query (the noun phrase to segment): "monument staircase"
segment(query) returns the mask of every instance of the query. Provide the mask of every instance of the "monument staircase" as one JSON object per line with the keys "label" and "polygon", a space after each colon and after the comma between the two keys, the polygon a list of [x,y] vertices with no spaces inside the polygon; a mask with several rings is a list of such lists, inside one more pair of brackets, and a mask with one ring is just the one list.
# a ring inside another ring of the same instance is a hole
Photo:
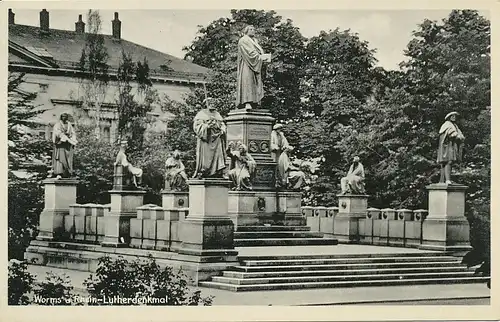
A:
{"label": "monument staircase", "polygon": [[324,234],[320,232],[312,232],[310,227],[303,225],[292,226],[276,225],[261,225],[257,226],[241,226],[237,227],[234,236],[234,241],[235,247],[254,246],[293,246],[316,245],[338,245],[338,239],[323,236]]}
{"label": "monument staircase", "polygon": [[252,256],[238,256],[239,264],[223,271],[221,276],[213,276],[210,281],[199,282],[200,286],[237,292],[242,291],[285,290],[319,288],[333,288],[379,286],[404,285],[477,283],[486,283],[486,278],[474,276],[474,271],[461,264],[461,258],[452,256],[439,252],[402,253],[368,254],[336,254],[322,255],[304,254],[300,255]]}

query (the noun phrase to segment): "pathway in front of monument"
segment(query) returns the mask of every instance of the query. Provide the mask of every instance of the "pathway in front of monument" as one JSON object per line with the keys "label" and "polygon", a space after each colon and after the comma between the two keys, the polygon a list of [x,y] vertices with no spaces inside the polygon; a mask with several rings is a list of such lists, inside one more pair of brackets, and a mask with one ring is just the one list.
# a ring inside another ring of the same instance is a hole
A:
{"label": "pathway in front of monument", "polygon": [[[466,269],[460,262],[461,258],[453,257],[441,253],[408,248],[340,244],[334,247],[328,246],[296,246],[238,247],[241,268],[231,269],[211,282],[202,282],[199,287],[204,295],[214,295],[214,305],[367,305],[489,305],[490,291],[483,280],[472,276],[473,271]],[[44,278],[46,272],[51,271],[69,274],[76,292],[85,294],[82,283],[90,273],[40,266],[30,266],[29,270],[40,279]],[[214,288],[213,282],[226,286]]]}

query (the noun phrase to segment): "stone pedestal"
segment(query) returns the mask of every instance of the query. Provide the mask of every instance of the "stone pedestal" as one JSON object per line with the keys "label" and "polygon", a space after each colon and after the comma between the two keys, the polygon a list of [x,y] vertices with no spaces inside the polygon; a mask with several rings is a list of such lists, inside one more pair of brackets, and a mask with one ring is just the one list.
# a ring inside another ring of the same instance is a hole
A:
{"label": "stone pedestal", "polygon": [[69,214],[69,206],[76,203],[76,190],[78,181],[73,179],[48,179],[43,182],[45,189],[45,205],[43,210],[40,215],[39,233],[36,239],[41,240],[56,240],[60,238],[64,235],[64,216]]}
{"label": "stone pedestal", "polygon": [[338,239],[340,243],[349,243],[358,242],[360,239],[359,220],[365,218],[367,213],[367,205],[368,195],[342,194],[344,195],[338,195],[339,202],[338,213],[335,217],[334,228],[334,237]]}
{"label": "stone pedestal", "polygon": [[185,192],[171,191],[162,190],[161,192],[162,196],[162,207],[165,209],[171,209],[184,208],[189,207],[189,192]]}
{"label": "stone pedestal", "polygon": [[241,142],[247,146],[250,153],[257,163],[255,177],[253,181],[253,191],[268,191],[274,189],[276,162],[271,158],[270,142],[272,127],[275,120],[268,110],[260,109],[245,110],[234,110],[229,112],[225,120],[227,125],[227,138],[228,144],[232,142],[236,143]]}
{"label": "stone pedestal", "polygon": [[459,254],[463,253],[471,249],[469,235],[469,223],[465,216],[465,194],[468,187],[463,185],[454,184],[450,185],[439,183],[437,184],[432,184],[426,187],[429,192],[429,205],[428,214],[422,225],[422,242],[421,249],[447,251]]}
{"label": "stone pedestal", "polygon": [[105,235],[101,244],[104,246],[117,247],[123,247],[127,246],[130,240],[130,218],[137,218],[137,208],[143,205],[144,196],[146,192],[142,190],[110,190],[111,200],[111,207],[110,211],[105,218]]}
{"label": "stone pedestal", "polygon": [[237,253],[234,249],[234,226],[233,222],[228,215],[228,199],[229,181],[222,179],[201,179],[188,181],[189,187],[189,196],[190,204],[188,217],[181,223],[180,234],[181,245],[178,251],[181,254],[200,256],[217,256],[221,262],[229,258],[233,261]]}

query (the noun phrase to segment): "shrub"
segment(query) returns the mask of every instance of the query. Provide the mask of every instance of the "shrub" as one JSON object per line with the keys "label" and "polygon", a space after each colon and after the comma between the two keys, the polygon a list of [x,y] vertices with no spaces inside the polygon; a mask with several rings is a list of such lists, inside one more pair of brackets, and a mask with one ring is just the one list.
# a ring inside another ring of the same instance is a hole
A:
{"label": "shrub", "polygon": [[[114,259],[107,257],[103,257],[99,259],[99,263],[95,275],[91,275],[84,283],[90,296],[96,300],[88,304],[91,305],[138,305],[142,304],[149,305],[158,305],[195,306],[202,305],[207,306],[212,304],[212,297],[202,297],[199,290],[190,293],[186,278],[181,272],[175,273],[171,267],[161,268],[151,256],[146,260],[141,260],[137,259],[131,262],[121,257]],[[136,301],[128,302],[118,302],[111,300],[118,297],[122,299],[136,299]],[[144,298],[155,299],[155,303],[149,302],[140,303],[140,300]]]}
{"label": "shrub", "polygon": [[52,306],[71,305],[73,296],[71,282],[68,275],[64,274],[61,276],[56,274],[52,272],[47,272],[45,281],[41,282],[34,290],[34,303],[36,304]]}
{"label": "shrub", "polygon": [[8,272],[8,305],[26,305],[30,303],[29,293],[32,291],[33,287],[34,280],[34,276],[27,271],[27,263],[23,261],[13,259],[9,261]]}

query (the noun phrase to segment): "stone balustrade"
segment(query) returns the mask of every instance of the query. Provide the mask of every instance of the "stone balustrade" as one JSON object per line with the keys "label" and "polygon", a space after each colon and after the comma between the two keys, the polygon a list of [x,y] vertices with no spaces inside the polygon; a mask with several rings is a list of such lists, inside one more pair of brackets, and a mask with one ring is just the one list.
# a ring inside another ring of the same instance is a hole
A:
{"label": "stone balustrade", "polygon": [[[358,231],[359,237],[356,242],[361,244],[418,248],[422,245],[423,227],[423,223],[428,214],[427,210],[420,209],[416,210],[384,208],[385,209],[368,208],[365,217],[358,220]],[[302,209],[302,214],[312,232],[321,232],[326,236],[335,236],[337,218],[339,211],[339,207],[305,206]]]}

